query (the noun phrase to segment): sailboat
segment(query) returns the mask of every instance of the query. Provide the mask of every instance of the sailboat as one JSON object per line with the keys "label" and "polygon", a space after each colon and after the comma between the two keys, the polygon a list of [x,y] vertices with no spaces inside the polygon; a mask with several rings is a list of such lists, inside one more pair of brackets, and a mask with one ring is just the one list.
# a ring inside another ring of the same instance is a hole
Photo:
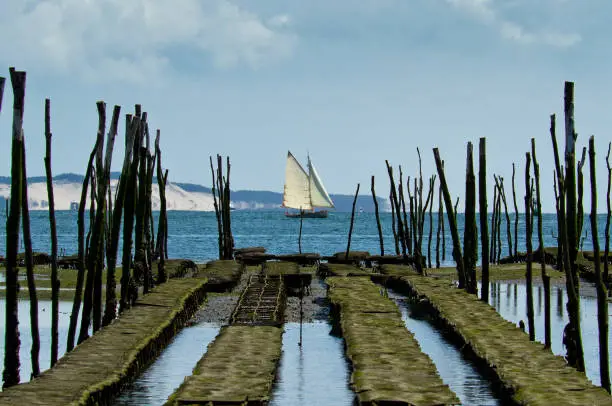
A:
{"label": "sailboat", "polygon": [[285,175],[285,182],[282,207],[301,210],[297,213],[285,212],[286,217],[321,218],[325,218],[329,215],[327,210],[314,211],[315,208],[334,208],[334,205],[308,155],[307,173],[290,151],[288,151]]}

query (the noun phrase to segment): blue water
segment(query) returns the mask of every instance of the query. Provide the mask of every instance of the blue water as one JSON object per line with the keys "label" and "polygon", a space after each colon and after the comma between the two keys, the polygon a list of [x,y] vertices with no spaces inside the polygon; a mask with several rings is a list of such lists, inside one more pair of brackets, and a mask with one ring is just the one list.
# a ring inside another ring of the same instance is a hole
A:
{"label": "blue water", "polygon": [[281,357],[278,372],[278,377],[272,393],[270,402],[270,406],[291,405],[299,406],[304,405],[352,405],[355,399],[355,395],[349,387],[350,372],[348,364],[344,354],[344,346],[342,338],[330,335],[331,326],[327,322],[303,323],[302,340],[302,347],[298,346],[299,340],[299,323],[285,323],[284,330]]}
{"label": "blue water", "polygon": [[[597,306],[596,297],[586,296],[581,293],[580,305],[581,319],[581,326],[586,372],[587,377],[596,385],[600,385],[599,364],[599,346],[598,335]],[[517,324],[522,319],[527,327],[526,285],[522,283],[492,282],[490,286],[489,304],[494,307],[503,318]],[[551,349],[554,354],[564,356],[566,352],[562,342],[564,326],[569,322],[566,307],[567,298],[565,286],[551,286]],[[534,300],[534,319],[536,340],[544,343],[544,293],[542,284],[534,284],[533,294]],[[609,352],[612,353],[612,335],[608,341]],[[608,311],[612,316],[612,303],[608,303]],[[588,286],[588,282],[583,282],[582,285]],[[609,365],[612,369],[612,358]]]}
{"label": "blue water", "polygon": [[479,372],[473,363],[462,355],[461,351],[427,320],[427,316],[419,317],[420,312],[417,306],[393,292],[388,292],[398,305],[402,314],[402,318],[407,329],[413,333],[423,352],[431,358],[437,369],[438,373],[441,378],[459,398],[463,405],[502,405],[502,399],[492,390],[490,382]]}
{"label": "blue water", "polygon": [[[269,252],[276,254],[298,252],[299,219],[286,218],[283,212],[278,210],[234,210],[232,214],[232,228],[236,247],[255,246],[265,246]],[[168,244],[169,256],[175,258],[188,258],[198,261],[214,259],[217,255],[217,224],[214,212],[170,211],[168,215],[169,229]],[[327,219],[304,219],[302,237],[302,252],[318,252],[324,255],[329,255],[346,249],[351,213],[332,212]],[[351,250],[365,250],[375,254],[380,253],[378,232],[374,213],[356,213],[351,246]],[[57,216],[58,247],[69,255],[77,252],[77,213],[73,211],[59,211]],[[50,235],[47,211],[32,211],[31,215],[33,244],[34,251],[50,252]],[[546,246],[557,246],[556,240],[552,235],[557,235],[556,214],[544,214],[543,219],[543,232]],[[381,213],[386,254],[394,254],[394,248],[391,224],[391,213]],[[448,225],[446,224],[446,258],[443,265],[452,265],[452,242]],[[525,250],[525,228],[522,214],[519,219],[519,250]],[[588,231],[589,236],[583,240],[583,249],[591,250],[590,223],[586,215],[583,235]],[[437,216],[434,212],[431,252],[434,264],[437,224]],[[5,228],[0,226],[0,255],[4,255],[6,244]],[[426,216],[424,229],[423,252],[427,255],[427,244],[429,225],[428,216]],[[600,240],[602,247],[605,225],[605,215],[598,216]],[[507,255],[505,219],[502,223],[502,255]],[[463,236],[463,215],[459,214],[457,218],[460,236]],[[533,238],[534,247],[537,247],[537,234]],[[156,226],[158,212],[154,212],[154,221]],[[513,215],[511,220],[513,232]]]}
{"label": "blue water", "polygon": [[164,404],[168,398],[183,382],[186,377],[192,374],[193,369],[199,360],[206,352],[208,346],[218,334],[220,326],[209,323],[200,323],[183,329],[164,350],[161,354],[132,384],[122,391],[121,396],[114,400],[113,405],[137,405],[144,406]]}

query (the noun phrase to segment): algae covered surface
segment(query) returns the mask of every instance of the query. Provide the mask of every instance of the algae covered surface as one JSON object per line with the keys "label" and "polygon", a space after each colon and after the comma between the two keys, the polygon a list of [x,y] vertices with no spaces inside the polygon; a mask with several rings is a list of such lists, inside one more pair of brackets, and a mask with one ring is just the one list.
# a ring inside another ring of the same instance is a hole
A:
{"label": "algae covered surface", "polygon": [[195,311],[204,300],[205,296],[206,278],[187,278],[171,280],[154,288],[152,292],[142,297],[131,309],[124,312],[114,323],[102,329],[61,358],[55,366],[41,374],[41,376],[29,382],[9,388],[0,394],[0,405],[31,405],[106,404],[118,392],[120,387],[135,376],[157,355]]}
{"label": "algae covered surface", "polygon": [[372,283],[368,277],[329,277],[327,281],[329,288],[329,298],[339,315],[341,328],[346,344],[346,355],[352,364],[353,370],[351,384],[361,403],[388,402],[395,404],[424,405],[454,405],[460,403],[458,398],[442,380],[437,373],[436,367],[428,356],[424,354],[414,336],[406,329],[397,306],[388,298],[383,296],[380,288]]}
{"label": "algae covered surface", "polygon": [[400,277],[395,277],[391,284],[402,290],[408,290],[429,306],[437,317],[469,346],[477,358],[483,361],[499,379],[507,392],[515,403],[533,405],[612,405],[612,399],[605,390],[592,384],[584,375],[568,365],[562,357],[554,355],[540,343],[529,341],[528,335],[513,324],[505,320],[489,305],[481,301],[477,297],[457,288],[448,280],[425,277],[414,274],[406,274]]}
{"label": "algae covered surface", "polygon": [[282,328],[270,326],[236,326],[224,326],[217,337],[209,346],[206,353],[195,367],[193,372],[169,399],[165,405],[203,404],[219,402],[221,404],[241,404],[246,401],[253,402],[266,402],[269,398],[270,391],[274,381],[276,368],[281,355],[282,333]]}
{"label": "algae covered surface", "polygon": [[[510,264],[490,265],[489,272],[489,281],[515,280],[525,280],[526,267],[525,263],[514,263]],[[380,272],[387,275],[393,275],[397,276],[406,275],[412,275],[416,274],[413,268],[403,265],[383,265]],[[450,280],[457,280],[457,272],[455,267],[445,267],[436,269],[426,269],[427,275],[436,278],[442,278]],[[563,281],[565,276],[564,273],[547,266],[546,271],[553,281]],[[539,264],[533,263],[533,278],[534,282],[541,283],[541,276]],[[482,277],[481,269],[477,267],[476,272],[476,276],[479,281]]]}

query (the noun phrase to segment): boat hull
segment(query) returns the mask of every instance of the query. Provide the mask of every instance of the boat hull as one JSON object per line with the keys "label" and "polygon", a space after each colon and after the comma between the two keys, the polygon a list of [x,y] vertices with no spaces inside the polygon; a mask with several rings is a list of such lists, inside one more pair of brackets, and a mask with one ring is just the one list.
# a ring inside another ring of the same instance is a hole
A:
{"label": "boat hull", "polygon": [[287,212],[286,211],[285,216],[291,218],[301,218],[299,217],[308,218],[327,218],[328,216],[328,211],[326,210],[321,210],[323,211],[309,212],[311,211],[300,213],[291,213]]}

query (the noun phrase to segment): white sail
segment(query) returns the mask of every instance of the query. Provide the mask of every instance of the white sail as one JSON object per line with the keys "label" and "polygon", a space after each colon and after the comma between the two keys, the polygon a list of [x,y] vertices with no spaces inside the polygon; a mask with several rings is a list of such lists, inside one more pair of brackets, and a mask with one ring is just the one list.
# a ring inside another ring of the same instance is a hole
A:
{"label": "white sail", "polygon": [[334,204],[326,190],[313,164],[311,162],[309,157],[308,159],[309,178],[310,194],[310,203],[312,207],[318,207],[333,208]]}
{"label": "white sail", "polygon": [[285,182],[282,207],[306,210],[311,210],[312,208],[309,190],[309,176],[292,154],[288,151],[285,175]]}

